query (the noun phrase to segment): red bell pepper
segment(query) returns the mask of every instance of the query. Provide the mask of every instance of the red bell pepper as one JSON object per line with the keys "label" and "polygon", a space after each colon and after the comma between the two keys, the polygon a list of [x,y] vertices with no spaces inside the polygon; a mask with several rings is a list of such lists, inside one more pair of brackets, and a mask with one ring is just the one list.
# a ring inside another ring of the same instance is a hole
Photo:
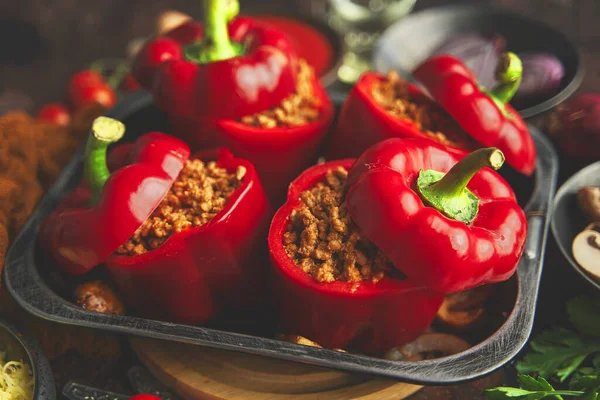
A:
{"label": "red bell pepper", "polygon": [[385,277],[375,283],[368,281],[357,283],[339,281],[324,283],[318,282],[296,265],[286,253],[283,244],[283,236],[286,231],[292,211],[300,207],[300,193],[310,189],[323,179],[328,171],[338,166],[350,169],[353,159],[344,159],[313,166],[302,173],[289,187],[287,202],[276,213],[271,224],[268,241],[274,276],[273,284],[275,292],[274,302],[278,308],[279,320],[284,333],[301,335],[328,348],[350,348],[360,351],[377,354],[413,340],[428,328],[441,304],[444,296],[409,279],[397,279]]}
{"label": "red bell pepper", "polygon": [[349,172],[347,202],[348,212],[363,234],[384,252],[395,266],[399,268],[410,278],[439,292],[448,293],[470,289],[483,284],[504,281],[514,273],[523,251],[527,232],[526,219],[509,184],[497,173],[488,167],[499,168],[504,161],[502,152],[493,148],[480,149],[462,158],[451,153],[443,146],[428,139],[387,139],[373,146],[360,157]]}
{"label": "red bell pepper", "polygon": [[70,274],[84,274],[107,258],[122,244],[127,241],[158,205],[170,188],[189,157],[189,147],[178,139],[159,133],[152,133],[142,136],[137,142],[134,165],[118,170],[111,174],[105,162],[107,146],[121,138],[125,130],[124,125],[118,121],[99,116],[93,123],[92,132],[88,141],[84,165],[85,184],[73,191],[43,223],[40,239],[43,245],[49,249],[60,267]]}
{"label": "red bell pepper", "polygon": [[[226,49],[230,48],[229,36],[234,44],[245,42],[247,51],[245,55],[228,54],[231,58],[214,57],[204,54],[201,41],[203,34],[201,24],[192,21],[179,26],[163,37],[151,41],[137,57],[133,69],[135,78],[143,85],[153,91],[155,104],[167,112],[173,133],[187,142],[193,150],[216,146],[229,147],[237,156],[247,159],[255,165],[269,198],[276,204],[284,199],[287,185],[304,169],[316,161],[320,144],[334,118],[333,104],[317,77],[312,78],[313,96],[319,100],[319,119],[303,126],[265,128],[251,127],[240,122],[241,117],[263,112],[277,106],[296,91],[298,68],[295,52],[286,37],[276,29],[247,18],[237,18],[227,25],[229,38],[225,29],[226,20],[235,12],[215,9],[206,11],[207,41],[215,43],[214,49]],[[205,1],[205,5],[222,6],[223,0]]]}
{"label": "red bell pepper", "polygon": [[[327,146],[325,157],[330,160],[348,157],[358,157],[371,146],[383,140],[396,137],[419,138],[427,137],[413,120],[398,118],[389,114],[373,97],[372,93],[373,87],[386,80],[385,76],[375,72],[365,72],[354,86],[342,106],[337,122],[336,128]],[[408,83],[408,89],[412,97],[428,101],[432,101],[414,85]],[[448,147],[457,154],[462,155],[467,154],[467,149]]]}
{"label": "red bell pepper", "polygon": [[192,118],[236,118],[257,113],[275,106],[296,89],[296,58],[288,39],[277,30],[248,18],[237,18],[228,23],[237,14],[238,2],[229,0],[206,0],[204,4],[206,33],[198,22],[190,21],[179,26],[162,36],[148,42],[136,57],[132,69],[135,79],[144,87],[152,91],[155,103],[168,114]]}
{"label": "red bell pepper", "polygon": [[268,228],[271,212],[260,181],[252,164],[246,160],[235,158],[229,150],[224,148],[196,153],[191,157],[207,161],[216,160],[219,166],[233,173],[239,165],[246,168],[246,174],[241,185],[229,199],[226,207],[205,225],[188,229],[173,235],[159,248],[143,254],[134,256],[112,255],[103,262],[129,305],[141,315],[188,323],[196,323],[208,320],[228,308],[247,308],[255,306],[263,299],[266,281],[262,267],[266,260],[266,250],[264,243]]}
{"label": "red bell pepper", "polygon": [[414,76],[424,85],[431,94],[460,124],[468,132],[484,147],[497,147],[504,153],[507,162],[517,170],[526,175],[531,175],[535,167],[536,149],[526,124],[521,117],[508,102],[518,90],[522,77],[522,63],[514,53],[509,52],[502,55],[495,75],[500,84],[491,90],[480,87],[475,76],[459,59],[446,55],[440,55],[428,59],[413,72]]}
{"label": "red bell pepper", "polygon": [[[502,57],[497,74],[500,82],[499,86],[491,90],[487,90],[478,85],[474,74],[458,59],[445,55],[436,56],[427,60],[412,73],[415,77],[462,128],[464,132],[442,132],[447,134],[471,136],[478,143],[473,143],[476,147],[497,147],[505,154],[507,163],[524,174],[530,175],[535,167],[536,153],[535,147],[526,125],[520,116],[508,103],[518,88],[521,80],[522,67],[519,59],[512,52]],[[339,118],[339,122],[326,152],[327,158],[357,157],[370,146],[383,140],[394,137],[410,137],[431,138],[423,133],[412,121],[391,116],[373,97],[372,90],[375,85],[386,78],[382,75],[369,71],[357,82],[343,106]],[[473,146],[453,144],[449,146],[450,151],[458,155],[472,151]],[[409,92],[416,98],[422,98],[426,95],[413,85],[409,85]]]}
{"label": "red bell pepper", "polygon": [[[316,78],[313,83],[313,96],[319,100],[319,118],[315,121],[301,126],[266,128],[255,127],[246,125],[236,120],[228,119],[209,120],[201,121],[194,127],[193,132],[203,131],[209,136],[218,138],[217,142],[221,145],[231,149],[237,156],[250,160],[254,165],[264,185],[265,191],[274,205],[283,203],[288,184],[306,168],[317,161],[321,144],[334,118],[334,107],[327,93]],[[191,143],[193,143],[193,138],[186,135],[180,135]]]}
{"label": "red bell pepper", "polygon": [[[224,208],[206,224],[173,234],[158,248],[140,255],[126,256],[114,254],[117,248],[127,241],[156,207],[168,191],[188,157],[187,147],[177,139],[158,133],[142,135],[135,143],[116,147],[106,161],[99,150],[94,158],[96,164],[115,169],[103,186],[98,185],[101,195],[96,207],[83,208],[93,196],[87,185],[79,186],[45,222],[40,234],[41,243],[52,252],[60,266],[70,273],[83,273],[100,263],[104,264],[130,308],[138,315],[165,320],[194,324],[205,321],[230,308],[250,308],[262,301],[266,281],[261,267],[266,259],[266,248],[264,244],[271,212],[260,181],[251,162],[234,157],[228,149],[211,150],[192,156],[205,160],[216,160],[219,166],[234,172],[238,166],[244,166],[246,172],[240,187],[232,194]],[[157,170],[169,171],[168,179],[161,176]],[[171,148],[177,148],[177,157],[173,157]],[[93,214],[96,219],[82,218],[88,214]],[[145,171],[145,180],[136,180]],[[86,173],[88,184],[93,181]],[[135,217],[136,224],[127,222]]]}

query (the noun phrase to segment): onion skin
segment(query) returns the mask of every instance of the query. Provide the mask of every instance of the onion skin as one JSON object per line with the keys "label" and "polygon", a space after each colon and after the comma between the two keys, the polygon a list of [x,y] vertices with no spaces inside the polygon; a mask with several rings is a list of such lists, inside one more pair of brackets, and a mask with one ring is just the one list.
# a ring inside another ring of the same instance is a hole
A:
{"label": "onion skin", "polygon": [[[459,34],[451,37],[434,52],[434,54],[448,54],[458,58],[473,71],[481,85],[489,89],[496,85],[495,70],[501,53],[506,50],[505,40],[501,35],[487,36],[476,34]],[[525,53],[519,55],[523,65],[523,79],[515,95],[515,100],[523,100],[550,95],[557,91],[565,74],[565,68],[557,57],[546,53]]]}
{"label": "onion skin", "polygon": [[562,151],[567,155],[584,159],[588,161],[595,161],[600,160],[600,94],[594,93],[579,93],[557,107],[555,113],[550,117],[550,122],[547,128],[549,134],[554,137]]}
{"label": "onion skin", "polygon": [[506,48],[504,38],[498,35],[492,36],[485,36],[477,34],[459,34],[451,37],[433,53],[436,54],[449,54],[461,60],[468,68],[472,70],[481,85],[490,88],[496,84],[495,71],[500,55]]}
{"label": "onion skin", "polygon": [[557,57],[549,54],[541,53],[527,53],[520,56],[523,67],[523,76],[522,81],[516,94],[514,99],[520,99],[550,95],[557,91],[565,74],[565,68]]}

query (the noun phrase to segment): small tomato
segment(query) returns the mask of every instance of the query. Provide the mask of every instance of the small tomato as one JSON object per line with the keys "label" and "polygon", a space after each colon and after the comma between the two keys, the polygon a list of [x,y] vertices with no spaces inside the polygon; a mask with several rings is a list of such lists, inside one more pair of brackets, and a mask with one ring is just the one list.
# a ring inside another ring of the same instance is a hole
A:
{"label": "small tomato", "polygon": [[70,123],[71,119],[71,114],[68,109],[64,104],[60,103],[50,103],[42,107],[38,113],[37,118],[38,120],[46,122],[60,126],[66,126]]}

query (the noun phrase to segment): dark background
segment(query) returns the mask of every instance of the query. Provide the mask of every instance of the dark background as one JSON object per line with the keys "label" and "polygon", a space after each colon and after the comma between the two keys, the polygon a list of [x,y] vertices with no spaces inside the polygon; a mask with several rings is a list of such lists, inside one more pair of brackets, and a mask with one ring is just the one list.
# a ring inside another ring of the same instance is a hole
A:
{"label": "dark background", "polygon": [[[124,56],[127,43],[132,39],[152,35],[155,17],[167,9],[177,9],[195,16],[200,14],[202,0],[2,0],[0,4],[0,111],[5,111],[6,107],[15,108],[27,106],[33,111],[43,103],[61,99],[64,94],[64,87],[71,74],[99,58]],[[579,45],[584,55],[584,62],[587,72],[582,86],[584,90],[600,90],[600,31],[596,22],[600,16],[600,0],[469,0],[458,1],[440,0],[417,0],[416,10],[448,3],[487,3],[512,9],[542,20],[560,29]],[[290,12],[295,10],[306,13],[310,8],[310,0],[241,0],[242,12],[259,9],[275,12],[279,10]]]}
{"label": "dark background", "polygon": [[[3,0],[0,3],[0,114],[11,109],[24,108],[33,114],[44,103],[63,100],[66,83],[70,76],[96,59],[108,57],[124,57],[127,43],[132,39],[152,35],[156,17],[164,10],[177,9],[197,17],[200,13],[202,0]],[[563,31],[578,45],[582,53],[585,75],[580,91],[600,92],[600,0],[483,0],[477,1],[417,0],[416,10],[449,3],[485,3],[514,10],[543,21]],[[564,304],[573,294],[592,290],[570,268],[559,252],[551,236],[548,247],[535,329],[539,331],[554,321],[564,318]],[[499,374],[482,381],[451,388],[426,388],[410,399],[469,399],[479,397],[482,388],[497,385],[503,377]],[[278,10],[307,13],[310,8],[309,0],[241,0],[243,11],[260,9],[274,13]],[[561,181],[580,167],[561,157]]]}

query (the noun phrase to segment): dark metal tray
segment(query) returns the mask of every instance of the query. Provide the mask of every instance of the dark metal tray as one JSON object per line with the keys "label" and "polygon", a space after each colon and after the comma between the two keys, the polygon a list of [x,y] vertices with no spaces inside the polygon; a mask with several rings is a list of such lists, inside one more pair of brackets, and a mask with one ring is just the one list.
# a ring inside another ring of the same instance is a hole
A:
{"label": "dark metal tray", "polygon": [[[43,199],[10,249],[4,269],[4,280],[9,291],[23,308],[36,316],[60,323],[87,327],[131,335],[181,342],[229,350],[239,351],[316,365],[352,372],[386,377],[413,383],[433,385],[455,383],[477,378],[502,366],[515,356],[526,343],[532,328],[540,280],[558,168],[558,160],[553,148],[542,132],[529,126],[538,151],[537,169],[533,179],[525,178],[507,168],[507,178],[514,187],[528,215],[529,230],[524,253],[519,265],[517,275],[513,280],[516,294],[505,321],[499,329],[466,351],[451,356],[416,362],[395,362],[384,359],[294,344],[263,337],[249,330],[224,328],[220,325],[208,327],[190,326],[128,316],[116,316],[87,311],[67,301],[68,295],[61,291],[70,277],[58,276],[52,263],[41,255],[36,240],[39,224],[56,206],[62,197],[78,184],[81,177],[83,148],[79,150],[55,184]],[[150,95],[145,92],[138,92],[128,97],[108,114],[112,117],[124,121],[127,127],[126,140],[132,140],[138,135],[151,130],[168,131],[165,115],[152,106]],[[342,99],[334,99],[338,105]]]}

